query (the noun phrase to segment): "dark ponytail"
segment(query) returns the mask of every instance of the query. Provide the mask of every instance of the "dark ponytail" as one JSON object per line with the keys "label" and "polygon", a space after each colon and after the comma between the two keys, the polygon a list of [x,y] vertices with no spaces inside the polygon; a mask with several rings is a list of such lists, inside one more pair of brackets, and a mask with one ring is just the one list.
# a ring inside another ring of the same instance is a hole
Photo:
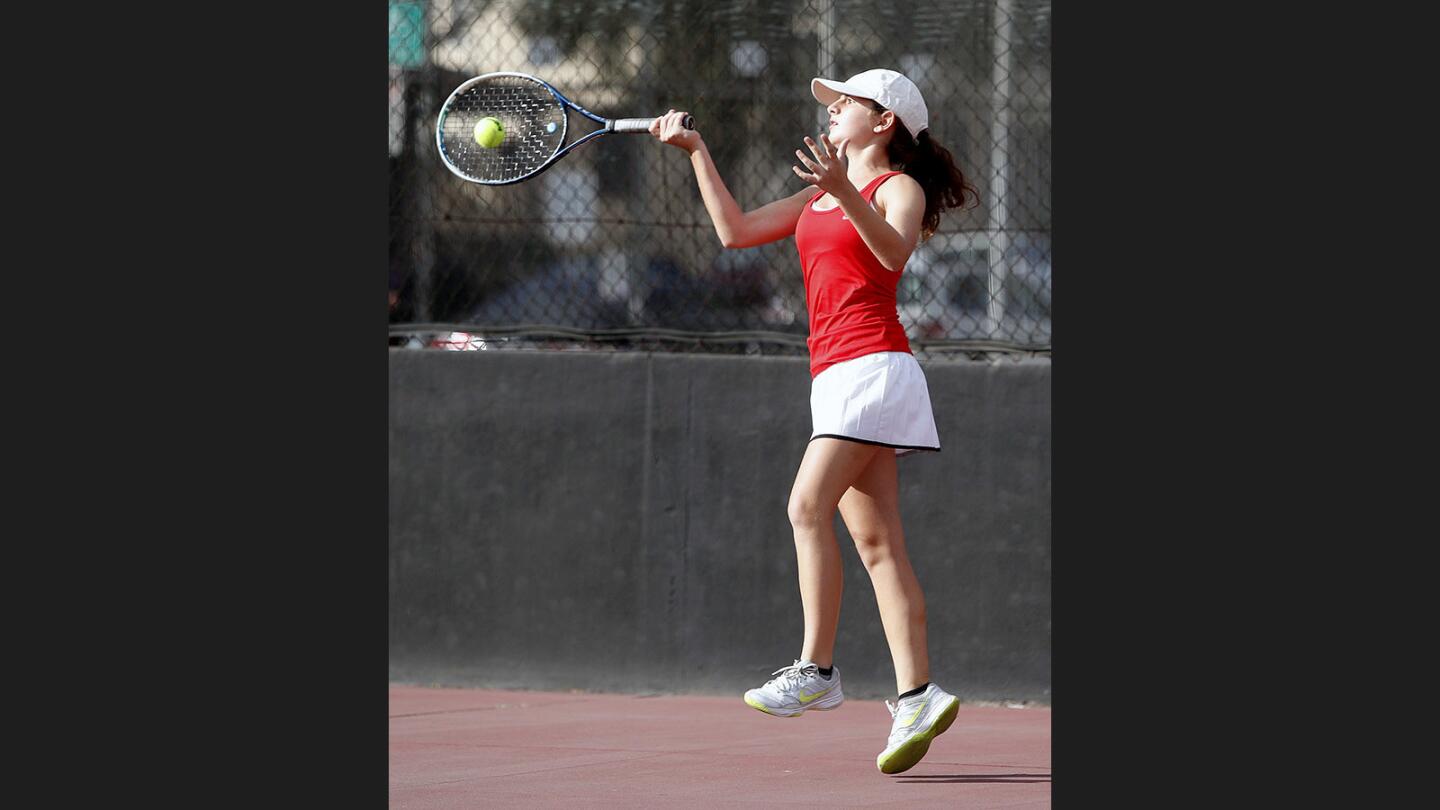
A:
{"label": "dark ponytail", "polygon": [[938,228],[942,211],[946,209],[972,207],[978,203],[978,193],[957,166],[950,152],[931,137],[927,128],[914,139],[902,123],[898,122],[888,148],[888,160],[920,183],[925,195],[925,207],[921,229],[921,241],[928,240]]}
{"label": "dark ponytail", "polygon": [[[938,228],[942,210],[973,207],[978,204],[978,193],[956,165],[951,153],[931,137],[928,129],[922,131],[918,138],[913,137],[903,123],[897,119],[894,126],[894,134],[888,146],[887,157],[892,165],[897,165],[920,184],[925,194],[925,206],[920,235],[921,241],[928,240]],[[878,113],[887,109],[871,100],[868,105]]]}

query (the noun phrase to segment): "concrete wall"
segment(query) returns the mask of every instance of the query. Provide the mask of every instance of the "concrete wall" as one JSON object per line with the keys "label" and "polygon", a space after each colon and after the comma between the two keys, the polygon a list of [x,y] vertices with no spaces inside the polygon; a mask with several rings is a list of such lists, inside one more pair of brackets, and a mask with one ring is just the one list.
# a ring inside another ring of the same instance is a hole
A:
{"label": "concrete wall", "polygon": [[[389,531],[390,675],[392,682],[637,692],[741,694],[799,655],[803,632],[794,550],[786,510],[789,489],[809,437],[808,370],[805,359],[623,353],[390,351]],[[925,364],[943,452],[899,459],[902,512],[910,554],[926,594],[933,679],[952,693],[974,700],[1050,700],[1051,368],[1048,360],[1000,364],[937,362]],[[853,697],[894,696],[894,673],[870,582],[837,515],[846,578],[835,660]]]}

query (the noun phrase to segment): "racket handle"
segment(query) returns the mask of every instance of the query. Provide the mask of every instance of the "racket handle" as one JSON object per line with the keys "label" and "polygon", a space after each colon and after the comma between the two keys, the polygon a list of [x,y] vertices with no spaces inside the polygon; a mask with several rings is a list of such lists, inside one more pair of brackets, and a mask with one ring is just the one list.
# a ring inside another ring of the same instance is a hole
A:
{"label": "racket handle", "polygon": [[[618,133],[648,133],[650,127],[656,119],[651,118],[633,119],[618,119],[614,121],[611,130]],[[694,120],[692,115],[687,114],[682,123],[686,129],[694,130]]]}

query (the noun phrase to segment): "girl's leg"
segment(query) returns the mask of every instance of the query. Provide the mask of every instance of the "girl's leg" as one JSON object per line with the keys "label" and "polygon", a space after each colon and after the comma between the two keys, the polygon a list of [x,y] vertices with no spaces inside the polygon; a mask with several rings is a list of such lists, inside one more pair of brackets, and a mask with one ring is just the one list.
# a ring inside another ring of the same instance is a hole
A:
{"label": "girl's leg", "polygon": [[893,454],[892,449],[836,439],[821,438],[810,441],[800,466],[789,498],[788,513],[793,527],[805,630],[801,657],[823,668],[832,665],[843,583],[842,564],[833,524],[834,514],[841,497],[876,455]]}
{"label": "girl's leg", "polygon": [[924,598],[906,551],[899,512],[897,463],[893,449],[883,447],[839,501],[839,509],[873,584],[886,637],[892,654],[898,693],[909,691],[930,680]]}

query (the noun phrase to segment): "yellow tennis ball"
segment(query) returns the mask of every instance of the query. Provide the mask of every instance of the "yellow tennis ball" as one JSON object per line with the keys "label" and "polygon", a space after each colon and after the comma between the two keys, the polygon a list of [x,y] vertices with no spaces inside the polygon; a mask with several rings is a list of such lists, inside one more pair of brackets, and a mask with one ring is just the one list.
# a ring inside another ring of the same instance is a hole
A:
{"label": "yellow tennis ball", "polygon": [[493,117],[485,117],[478,122],[474,129],[474,138],[482,147],[489,148],[497,147],[503,142],[505,135],[504,127],[499,120]]}

